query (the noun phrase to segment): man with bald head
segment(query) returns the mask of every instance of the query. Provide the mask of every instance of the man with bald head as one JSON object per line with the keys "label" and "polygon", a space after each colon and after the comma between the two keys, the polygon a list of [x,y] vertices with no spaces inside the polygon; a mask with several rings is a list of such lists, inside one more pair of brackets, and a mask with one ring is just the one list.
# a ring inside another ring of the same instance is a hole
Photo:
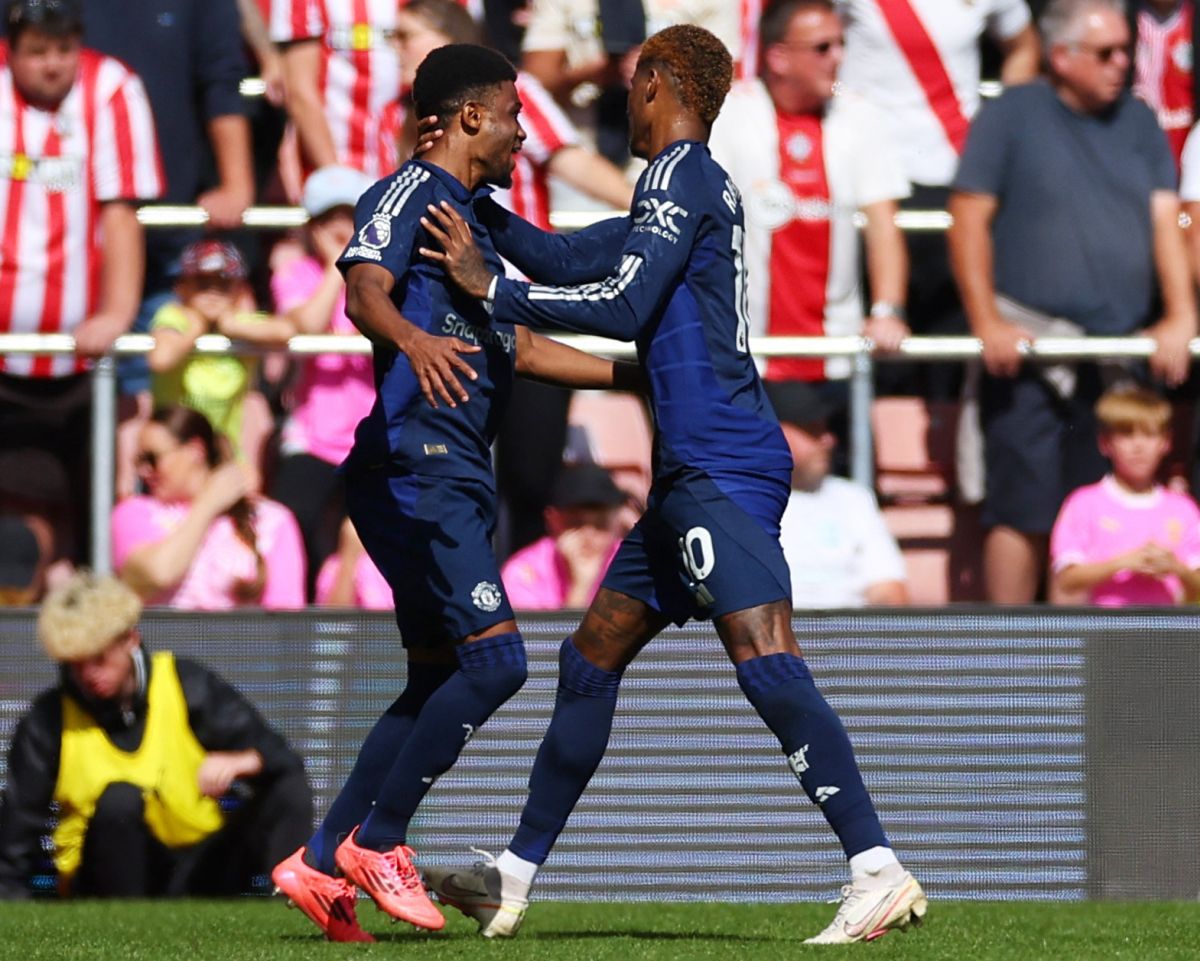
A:
{"label": "man with bald head", "polygon": [[1188,342],[1196,333],[1196,311],[1182,235],[1172,154],[1151,110],[1127,92],[1131,37],[1121,0],[1051,0],[1039,20],[1049,71],[1045,80],[1009,89],[973,123],[952,193],[950,245],[953,266],[973,333],[983,341],[984,376],[980,398],[987,476],[983,518],[987,531],[984,559],[987,594],[994,603],[1028,603],[1035,599],[1044,565],[1047,536],[1066,491],[1101,477],[1105,466],[1089,442],[1095,432],[1091,410],[1103,387],[1096,367],[1081,364],[1065,378],[1047,378],[1045,369],[1022,363],[1022,343],[1050,333],[1123,336],[1142,330],[1157,343],[1149,368],[1171,387],[1185,379],[1189,365]]}

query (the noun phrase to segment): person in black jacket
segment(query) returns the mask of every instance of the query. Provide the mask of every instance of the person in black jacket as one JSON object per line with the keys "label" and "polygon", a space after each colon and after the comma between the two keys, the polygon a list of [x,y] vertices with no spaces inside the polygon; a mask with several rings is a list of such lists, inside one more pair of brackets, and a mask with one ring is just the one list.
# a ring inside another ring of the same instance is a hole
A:
{"label": "person in black jacket", "polygon": [[[207,668],[164,652],[149,654],[143,649],[138,624],[142,606],[138,596],[118,579],[84,571],[47,596],[39,616],[37,633],[48,655],[60,664],[60,684],[42,693],[18,726],[9,751],[7,778],[0,805],[0,898],[28,897],[31,878],[42,870],[42,837],[49,832],[59,894],[120,897],[232,894],[251,890],[253,877],[262,875],[307,837],[312,825],[312,797],[300,759],[242,695]],[[52,804],[57,806],[56,823],[51,823]]]}

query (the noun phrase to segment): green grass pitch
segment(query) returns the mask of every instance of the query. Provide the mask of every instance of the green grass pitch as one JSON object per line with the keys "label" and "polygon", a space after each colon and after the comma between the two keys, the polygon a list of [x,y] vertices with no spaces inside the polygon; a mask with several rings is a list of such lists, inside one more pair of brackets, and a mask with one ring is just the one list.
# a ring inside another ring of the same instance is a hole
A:
{"label": "green grass pitch", "polygon": [[281,961],[402,958],[423,961],[694,961],[771,961],[828,955],[930,961],[1017,961],[1030,958],[1054,961],[1174,959],[1193,961],[1200,956],[1200,903],[1076,903],[1064,904],[931,902],[925,926],[904,933],[894,932],[871,944],[840,947],[804,946],[802,940],[825,925],[835,908],[826,905],[638,904],[534,903],[519,938],[505,942],[487,942],[474,934],[475,925],[450,910],[446,930],[436,934],[417,933],[408,925],[394,925],[367,902],[358,911],[365,927],[381,939],[376,945],[337,945],[324,942],[304,916],[273,898],[226,901],[27,903],[0,904],[0,959],[18,961]]}

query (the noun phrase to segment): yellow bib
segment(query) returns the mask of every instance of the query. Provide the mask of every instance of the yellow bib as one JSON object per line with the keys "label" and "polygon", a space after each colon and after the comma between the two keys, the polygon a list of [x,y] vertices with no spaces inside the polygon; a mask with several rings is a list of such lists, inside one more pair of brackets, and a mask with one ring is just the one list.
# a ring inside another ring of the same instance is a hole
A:
{"label": "yellow bib", "polygon": [[140,747],[131,753],[118,749],[92,717],[72,696],[62,694],[63,728],[60,763],[54,798],[60,807],[59,822],[53,836],[55,847],[54,859],[61,878],[70,878],[78,870],[87,829],[101,794],[113,782],[129,783],[141,788],[145,804],[145,821],[152,834],[167,847],[189,847],[216,831],[223,823],[217,801],[199,793],[198,771],[206,753],[189,727],[186,701],[171,652],[153,654],[145,729]]}

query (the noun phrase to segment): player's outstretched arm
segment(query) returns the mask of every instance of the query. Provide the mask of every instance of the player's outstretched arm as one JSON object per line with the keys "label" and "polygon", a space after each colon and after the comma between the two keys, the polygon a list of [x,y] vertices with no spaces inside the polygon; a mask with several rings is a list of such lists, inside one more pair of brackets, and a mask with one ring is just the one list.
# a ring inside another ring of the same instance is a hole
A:
{"label": "player's outstretched arm", "polygon": [[522,377],[544,383],[576,389],[612,389],[643,393],[648,389],[645,375],[639,365],[597,357],[535,333],[519,325],[516,329],[517,343],[516,372]]}
{"label": "player's outstretched arm", "polygon": [[429,213],[420,223],[442,247],[440,251],[422,247],[418,252],[443,266],[453,281],[467,294],[483,300],[492,300],[496,314],[506,321],[529,326],[604,336],[627,341],[635,339],[642,323],[649,319],[677,285],[687,261],[696,231],[695,223],[683,211],[678,222],[671,220],[670,237],[663,231],[634,232],[627,236],[620,260],[614,271],[598,282],[569,286],[532,285],[497,277],[487,269],[464,220],[446,205],[428,208]]}
{"label": "player's outstretched arm", "polygon": [[431,407],[437,408],[439,398],[452,408],[457,406],[456,400],[466,403],[469,395],[459,378],[475,380],[478,375],[459,354],[478,352],[481,348],[453,337],[439,337],[428,334],[402,316],[389,296],[396,280],[390,271],[377,265],[357,263],[350,266],[346,273],[347,315],[363,335],[375,343],[403,352],[408,359],[425,398]]}
{"label": "player's outstretched arm", "polygon": [[579,284],[601,280],[614,270],[630,230],[631,222],[629,216],[616,216],[607,218],[571,234],[561,234],[544,231],[488,198],[477,202],[475,206],[476,214],[488,230],[496,250],[525,275],[540,283],[563,284]]}

